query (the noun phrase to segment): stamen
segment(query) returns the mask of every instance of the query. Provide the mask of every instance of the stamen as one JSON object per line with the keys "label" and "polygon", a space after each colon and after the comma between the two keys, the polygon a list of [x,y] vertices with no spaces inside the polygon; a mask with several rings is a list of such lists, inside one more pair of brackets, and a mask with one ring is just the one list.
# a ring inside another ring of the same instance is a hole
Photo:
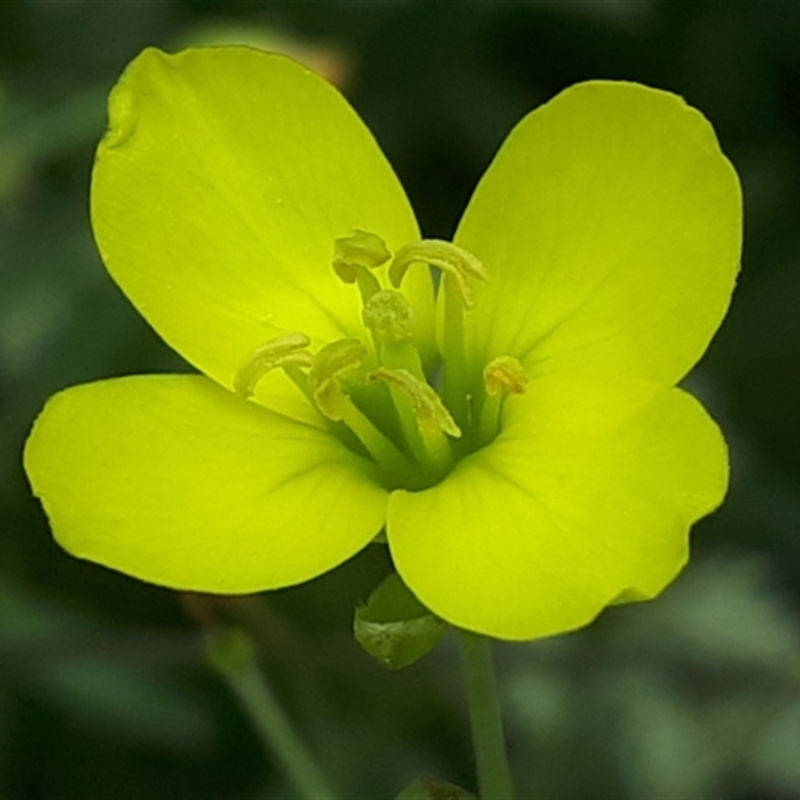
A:
{"label": "stamen", "polygon": [[423,262],[439,268],[444,272],[441,289],[444,293],[444,320],[441,349],[444,362],[443,398],[462,427],[469,427],[471,410],[467,393],[467,381],[464,351],[464,312],[475,306],[468,280],[488,281],[489,275],[480,260],[466,250],[450,242],[439,240],[423,240],[402,247],[396,254],[389,268],[389,279],[395,287],[399,286],[408,268],[412,263]]}
{"label": "stamen", "polygon": [[290,333],[271,340],[261,345],[243,359],[236,371],[234,379],[234,392],[245,399],[252,396],[259,381],[271,370],[281,368],[296,373],[299,368],[309,368],[312,364],[312,356],[304,350],[310,345],[310,339],[303,333]]}
{"label": "stamen", "polygon": [[375,234],[356,229],[350,236],[337,238],[334,243],[333,267],[337,275],[346,283],[357,283],[364,302],[368,301],[370,297],[380,290],[380,283],[370,271],[388,261],[391,255],[383,240]]}
{"label": "stamen", "polygon": [[367,356],[367,349],[362,343],[354,339],[343,339],[331,343],[323,347],[315,356],[309,374],[309,380],[312,390],[316,391],[327,383],[334,380],[360,366]]}
{"label": "stamen", "polygon": [[526,372],[519,360],[512,356],[502,355],[493,359],[484,369],[484,386],[488,395],[495,396],[506,393],[521,394],[525,393],[529,380]]}
{"label": "stamen", "polygon": [[489,276],[481,262],[473,255],[459,246],[447,241],[431,239],[417,242],[406,245],[397,252],[389,268],[389,279],[395,287],[399,287],[410,264],[422,262],[439,268],[451,279],[464,308],[471,309],[474,304],[471,291],[467,281],[468,277],[487,282]]}
{"label": "stamen", "polygon": [[[337,238],[334,244],[334,263],[360,265],[373,269],[388,261],[391,255],[383,240],[376,234],[366,231],[356,229],[350,236]],[[353,282],[353,277],[347,282]]]}
{"label": "stamen", "polygon": [[522,394],[526,392],[529,379],[524,367],[514,356],[500,355],[488,363],[483,372],[484,385],[486,393],[481,411],[479,430],[479,441],[482,445],[496,436],[500,426],[500,415],[505,398],[510,394]]}
{"label": "stamen", "polygon": [[355,404],[342,385],[340,377],[360,367],[367,355],[367,348],[356,340],[346,339],[331,343],[322,348],[314,358],[308,378],[314,401],[321,414],[335,422],[343,422],[358,438],[373,458],[392,476],[413,474],[413,466],[407,457],[374,424]]}
{"label": "stamen", "polygon": [[347,413],[347,407],[353,404],[348,395],[343,391],[339,380],[341,376],[355,369],[362,364],[367,355],[367,348],[355,339],[344,339],[326,345],[315,355],[308,379],[315,403],[322,414],[333,421],[342,421]]}
{"label": "stamen", "polygon": [[409,372],[402,369],[390,370],[383,368],[378,368],[367,376],[369,380],[378,380],[401,389],[410,400],[414,409],[421,431],[441,431],[455,438],[461,437],[461,431],[435,391],[430,385],[416,378]]}
{"label": "stamen", "polygon": [[[461,437],[462,432],[440,398],[431,386],[405,369],[388,369],[381,367],[368,374],[368,380],[385,382],[389,387],[398,410],[407,440],[421,463],[428,463],[438,469],[448,470],[452,463],[452,452],[445,434],[455,438]],[[416,445],[417,439],[411,426],[416,427],[416,432],[421,438],[424,450],[420,451]]]}

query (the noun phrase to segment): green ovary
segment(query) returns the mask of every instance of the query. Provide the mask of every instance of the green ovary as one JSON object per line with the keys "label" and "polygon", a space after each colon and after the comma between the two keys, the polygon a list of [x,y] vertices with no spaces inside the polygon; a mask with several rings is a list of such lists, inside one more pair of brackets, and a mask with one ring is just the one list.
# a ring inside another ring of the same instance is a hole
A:
{"label": "green ovary", "polygon": [[[508,394],[524,392],[528,380],[523,367],[513,356],[498,356],[483,368],[484,391],[472,396],[466,390],[468,371],[463,348],[463,315],[473,307],[471,280],[489,280],[485,268],[472,254],[447,241],[423,240],[403,246],[393,258],[380,237],[367,231],[356,231],[350,236],[335,240],[333,270],[343,282],[357,285],[363,304],[362,319],[371,336],[373,349],[357,339],[343,339],[327,344],[314,355],[307,351],[311,341],[302,333],[290,333],[258,346],[240,363],[235,382],[236,392],[246,399],[252,396],[259,380],[270,370],[282,368],[344,444],[377,463],[384,487],[417,490],[439,483],[460,457],[489,443],[500,431],[502,406]],[[408,268],[415,263],[440,269],[445,308],[441,359],[427,375],[414,342],[414,311],[400,288]],[[394,289],[383,289],[373,271],[391,259],[387,272]]]}

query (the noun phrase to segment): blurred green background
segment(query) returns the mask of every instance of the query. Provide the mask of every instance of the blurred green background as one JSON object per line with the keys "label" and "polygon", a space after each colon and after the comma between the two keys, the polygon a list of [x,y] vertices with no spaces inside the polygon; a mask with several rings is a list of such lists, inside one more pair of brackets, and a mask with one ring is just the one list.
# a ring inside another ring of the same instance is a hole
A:
{"label": "blurred green background", "polygon": [[[746,206],[744,267],[730,315],[705,358],[687,382],[724,426],[732,449],[733,485],[725,507],[695,528],[693,562],[680,579],[655,603],[613,608],[582,633],[527,645],[500,645],[497,652],[512,760],[522,799],[800,798],[800,3],[796,0],[561,0],[535,2],[395,0],[261,2],[240,0],[1,0],[0,7],[0,782],[0,799],[243,800],[292,796],[274,765],[264,759],[245,720],[219,680],[206,668],[198,629],[175,594],[73,559],[58,549],[21,470],[21,450],[29,425],[49,394],[68,385],[114,375],[188,369],[143,322],[107,276],[93,247],[87,209],[92,152],[105,127],[105,97],[123,66],[147,44],[174,50],[190,43],[244,41],[292,53],[335,79],[376,134],[410,195],[426,236],[449,238],[479,176],[509,129],[522,115],[573,82],[589,78],[624,78],[679,92],[710,119],[744,183]],[[429,657],[401,673],[387,673],[360,650],[350,635],[352,612],[388,568],[380,548],[371,548],[339,570],[305,586],[265,596],[262,603],[231,599],[215,610],[254,629],[265,669],[291,715],[346,798],[391,798],[423,770],[474,789],[471,747],[455,648],[449,638]]]}

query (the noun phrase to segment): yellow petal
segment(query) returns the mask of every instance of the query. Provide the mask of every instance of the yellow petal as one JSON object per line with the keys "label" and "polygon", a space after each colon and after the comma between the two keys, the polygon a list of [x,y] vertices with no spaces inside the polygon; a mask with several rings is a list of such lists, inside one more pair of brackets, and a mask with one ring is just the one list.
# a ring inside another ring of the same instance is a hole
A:
{"label": "yellow petal", "polygon": [[673,579],[687,559],[689,525],[721,503],[728,482],[727,448],[716,426],[698,402],[680,390],[622,376],[608,380],[550,377],[533,380],[526,395],[508,398],[502,433],[491,445],[462,460],[443,483],[419,493],[395,492],[390,499],[386,531],[397,570],[417,597],[436,614],[455,625],[504,639],[531,639],[574,629],[590,622],[607,605],[621,596],[654,597]]}
{"label": "yellow petal", "polygon": [[[332,267],[334,240],[360,229],[380,235],[392,250],[419,236],[413,213],[400,184],[367,128],[337,91],[306,68],[286,58],[243,47],[191,49],[173,56],[148,48],[126,70],[109,99],[110,128],[98,151],[92,185],[92,223],[103,260],[116,282],[164,339],[199,369],[229,388],[240,360],[264,342],[288,332],[300,331],[311,337],[315,348],[343,336],[371,340],[360,320],[360,295],[337,278]],[[430,279],[419,269],[408,287],[420,316],[429,317],[432,292]]]}
{"label": "yellow petal", "polygon": [[224,593],[249,592],[299,583],[331,569],[361,549],[382,528],[387,495],[371,477],[369,465],[326,432],[241,401],[205,378],[197,376],[147,376],[111,380],[75,387],[53,396],[38,419],[26,445],[25,466],[35,493],[41,499],[58,542],[71,553],[148,581],[175,588]]}
{"label": "yellow petal", "polygon": [[728,307],[740,258],[742,215],[739,182],[705,118],[676,95],[630,83],[591,82],[575,85],[521,121],[507,139],[479,185],[459,227],[455,241],[476,255],[488,270],[491,281],[475,286],[476,307],[466,318],[469,352],[477,370],[497,355],[516,355],[533,375],[577,369],[626,374],[672,383],[680,379],[700,357]]}

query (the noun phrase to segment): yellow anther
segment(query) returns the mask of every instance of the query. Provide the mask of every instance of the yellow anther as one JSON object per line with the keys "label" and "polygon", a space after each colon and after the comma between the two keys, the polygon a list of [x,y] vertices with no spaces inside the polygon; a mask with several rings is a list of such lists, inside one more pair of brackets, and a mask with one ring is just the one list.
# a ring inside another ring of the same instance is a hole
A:
{"label": "yellow anther", "polygon": [[368,374],[368,380],[385,382],[389,387],[399,389],[410,401],[420,432],[424,436],[429,433],[443,432],[454,438],[461,437],[461,431],[441,399],[431,386],[416,377],[406,369],[388,369],[381,367]]}
{"label": "yellow anther", "polygon": [[331,421],[338,422],[345,420],[353,407],[352,401],[342,388],[338,380],[333,379],[324,382],[314,390],[314,400],[320,412]]}
{"label": "yellow anther", "polygon": [[501,425],[502,412],[506,397],[510,394],[522,394],[526,392],[529,379],[524,367],[514,356],[502,355],[491,360],[483,370],[484,386],[486,392],[480,412],[480,420],[478,428],[478,440],[480,444],[484,444],[493,439],[499,432]]}
{"label": "yellow anther", "polygon": [[409,303],[401,293],[393,290],[381,290],[376,293],[365,303],[362,315],[365,326],[371,330],[377,343],[384,344],[403,341],[412,338],[413,332],[413,311]]}
{"label": "yellow anther", "polygon": [[355,339],[343,339],[325,346],[315,356],[308,377],[308,387],[314,402],[320,413],[333,422],[342,423],[354,434],[376,462],[384,467],[390,475],[407,474],[414,469],[407,457],[397,447],[355,404],[340,380],[347,373],[357,369],[367,357],[367,348]]}
{"label": "yellow anther", "polygon": [[310,385],[315,389],[362,364],[368,354],[365,346],[355,339],[343,339],[331,343],[323,347],[314,357],[309,376]]}
{"label": "yellow anther", "polygon": [[351,283],[355,282],[355,275],[348,271],[348,267],[357,266],[362,266],[373,269],[388,261],[391,255],[383,240],[377,235],[367,231],[355,230],[350,236],[337,238],[334,244],[334,266],[345,281]]}
{"label": "yellow anther", "polygon": [[406,245],[397,252],[389,268],[389,277],[394,287],[399,287],[410,264],[422,262],[439,268],[450,278],[465,308],[472,308],[474,304],[467,278],[471,278],[486,282],[489,277],[483,265],[475,256],[459,246],[447,241],[430,239],[417,242]]}
{"label": "yellow anther", "polygon": [[341,387],[339,378],[361,365],[367,355],[367,348],[355,339],[344,339],[326,345],[315,356],[308,376],[310,388],[319,409],[327,418],[338,421],[344,418],[345,406],[351,402]]}
{"label": "yellow anther", "polygon": [[334,242],[333,267],[337,275],[346,283],[358,283],[363,298],[365,302],[376,292],[380,290],[380,284],[370,271],[388,261],[391,255],[383,240],[375,234],[356,229],[350,236],[338,238]]}
{"label": "yellow anther", "polygon": [[303,333],[290,333],[271,340],[261,345],[244,358],[237,369],[234,379],[234,392],[246,399],[253,395],[257,384],[269,371],[278,368],[294,367],[307,368],[312,367],[312,356],[304,350],[310,345],[310,339]]}
{"label": "yellow anther", "polygon": [[483,373],[485,390],[488,395],[494,397],[505,393],[520,394],[525,393],[529,379],[525,370],[521,363],[512,356],[503,355],[495,358],[485,367]]}

